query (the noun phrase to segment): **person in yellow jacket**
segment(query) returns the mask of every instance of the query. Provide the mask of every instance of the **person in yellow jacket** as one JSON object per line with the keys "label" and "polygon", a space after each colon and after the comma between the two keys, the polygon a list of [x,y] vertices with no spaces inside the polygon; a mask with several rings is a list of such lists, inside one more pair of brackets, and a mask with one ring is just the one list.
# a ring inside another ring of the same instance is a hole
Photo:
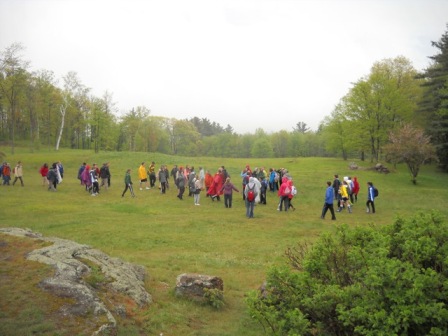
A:
{"label": "person in yellow jacket", "polygon": [[150,189],[148,179],[147,171],[145,166],[145,162],[142,162],[141,166],[138,169],[138,175],[140,182],[140,190],[143,190],[143,184],[147,185],[146,186],[147,191],[148,190]]}
{"label": "person in yellow jacket", "polygon": [[347,181],[344,180],[339,189],[339,193],[341,197],[339,208],[337,211],[337,212],[341,212],[343,210],[344,206],[346,206],[349,213],[352,213],[351,206],[351,204],[349,200],[348,189],[347,191],[348,186]]}

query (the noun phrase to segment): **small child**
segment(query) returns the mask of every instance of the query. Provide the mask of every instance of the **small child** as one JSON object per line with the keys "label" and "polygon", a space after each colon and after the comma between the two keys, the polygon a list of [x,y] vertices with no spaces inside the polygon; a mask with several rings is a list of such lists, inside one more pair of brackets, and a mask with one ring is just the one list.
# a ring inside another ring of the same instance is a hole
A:
{"label": "small child", "polygon": [[124,197],[124,195],[127,191],[129,188],[132,197],[135,197],[135,195],[133,191],[133,188],[131,178],[131,169],[127,169],[124,180],[125,186],[125,188],[122,194],[122,197]]}

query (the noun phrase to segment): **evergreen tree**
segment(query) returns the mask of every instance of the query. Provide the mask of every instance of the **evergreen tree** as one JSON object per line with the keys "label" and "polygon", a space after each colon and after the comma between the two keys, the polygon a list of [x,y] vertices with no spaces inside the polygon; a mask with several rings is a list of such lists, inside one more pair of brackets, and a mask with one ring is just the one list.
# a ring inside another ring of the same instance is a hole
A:
{"label": "evergreen tree", "polygon": [[444,171],[448,171],[448,29],[438,42],[432,42],[432,46],[436,47],[441,52],[429,58],[433,60],[432,65],[424,71],[423,76],[425,80],[423,85],[425,88],[424,98],[420,107],[420,115],[424,117],[427,121],[427,128],[432,137],[432,141],[436,147],[437,154],[440,166]]}

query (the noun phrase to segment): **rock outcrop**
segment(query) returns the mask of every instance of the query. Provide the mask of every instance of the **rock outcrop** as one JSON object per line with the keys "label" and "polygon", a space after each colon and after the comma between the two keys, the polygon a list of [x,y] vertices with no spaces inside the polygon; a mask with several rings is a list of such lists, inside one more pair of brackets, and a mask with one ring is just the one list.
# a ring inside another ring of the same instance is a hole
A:
{"label": "rock outcrop", "polygon": [[[104,276],[108,280],[107,284],[111,289],[131,297],[140,307],[152,303],[151,295],[144,289],[145,270],[142,266],[134,265],[117,258],[113,258],[98,250],[72,241],[53,237],[45,237],[28,229],[14,228],[1,228],[0,232],[11,235],[41,240],[52,243],[51,245],[31,252],[27,255],[27,259],[36,261],[53,266],[56,271],[52,278],[44,279],[41,283],[41,287],[59,296],[73,298],[76,303],[72,305],[63,307],[63,314],[82,315],[92,312],[96,315],[106,315],[108,323],[102,325],[94,334],[97,334],[107,329],[113,329],[117,325],[113,314],[98,297],[95,290],[83,280],[91,270],[86,260],[98,266]],[[123,307],[116,307],[114,313],[118,314],[117,311],[122,311]]]}

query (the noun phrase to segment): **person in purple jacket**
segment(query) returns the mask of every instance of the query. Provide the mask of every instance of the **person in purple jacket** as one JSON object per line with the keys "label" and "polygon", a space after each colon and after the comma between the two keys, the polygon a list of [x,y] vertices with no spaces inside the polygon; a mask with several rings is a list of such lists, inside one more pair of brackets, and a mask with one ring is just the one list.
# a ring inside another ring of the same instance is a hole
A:
{"label": "person in purple jacket", "polygon": [[238,192],[240,191],[231,183],[230,178],[231,177],[227,177],[226,180],[221,189],[221,193],[222,191],[224,195],[224,203],[226,208],[231,208],[232,206],[232,194],[234,189],[237,193]]}

